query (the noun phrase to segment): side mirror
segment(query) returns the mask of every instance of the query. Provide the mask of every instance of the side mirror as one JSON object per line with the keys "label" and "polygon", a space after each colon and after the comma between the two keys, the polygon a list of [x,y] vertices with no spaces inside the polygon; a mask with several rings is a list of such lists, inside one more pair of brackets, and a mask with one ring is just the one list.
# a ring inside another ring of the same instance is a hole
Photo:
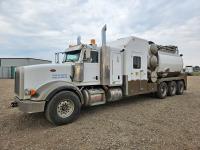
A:
{"label": "side mirror", "polygon": [[59,53],[55,53],[55,63],[58,64],[59,64]]}
{"label": "side mirror", "polygon": [[183,55],[184,54],[180,54],[181,58]]}
{"label": "side mirror", "polygon": [[[58,64],[60,63],[60,54],[64,54],[64,52],[56,52],[55,55],[55,63]],[[62,62],[63,64],[64,59]]]}
{"label": "side mirror", "polygon": [[91,51],[87,49],[87,50],[84,51],[83,61],[84,60],[85,61],[89,61],[91,57]]}

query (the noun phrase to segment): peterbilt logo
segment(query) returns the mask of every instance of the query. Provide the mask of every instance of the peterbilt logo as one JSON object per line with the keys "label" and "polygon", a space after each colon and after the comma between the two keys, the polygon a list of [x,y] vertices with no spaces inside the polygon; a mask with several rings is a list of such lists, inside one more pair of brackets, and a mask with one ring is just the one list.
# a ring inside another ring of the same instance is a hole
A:
{"label": "peterbilt logo", "polygon": [[56,69],[50,69],[50,72],[56,72]]}

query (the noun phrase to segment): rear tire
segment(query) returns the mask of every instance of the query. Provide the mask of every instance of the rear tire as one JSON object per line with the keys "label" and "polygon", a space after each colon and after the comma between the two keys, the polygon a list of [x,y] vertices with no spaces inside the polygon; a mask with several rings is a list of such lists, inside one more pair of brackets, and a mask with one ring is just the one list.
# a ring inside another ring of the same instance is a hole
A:
{"label": "rear tire", "polygon": [[177,90],[176,94],[178,95],[182,95],[184,91],[184,82],[182,81],[177,81]]}
{"label": "rear tire", "polygon": [[168,94],[169,96],[173,96],[176,95],[177,89],[177,85],[175,81],[170,81],[168,84]]}
{"label": "rear tire", "polygon": [[161,82],[158,86],[157,93],[157,97],[161,99],[164,99],[167,95],[168,87],[166,83],[165,82]]}
{"label": "rear tire", "polygon": [[68,91],[63,91],[58,93],[47,103],[47,105],[45,111],[45,115],[48,120],[52,123],[56,125],[61,125],[73,122],[76,118],[77,119],[80,113],[81,105],[79,98],[75,93]]}

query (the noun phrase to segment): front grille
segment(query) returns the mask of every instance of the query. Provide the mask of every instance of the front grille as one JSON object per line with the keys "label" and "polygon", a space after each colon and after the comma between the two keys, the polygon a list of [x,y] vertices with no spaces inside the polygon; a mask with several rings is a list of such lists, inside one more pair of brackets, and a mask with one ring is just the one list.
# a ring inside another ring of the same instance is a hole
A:
{"label": "front grille", "polygon": [[15,92],[18,96],[19,94],[20,86],[19,88],[20,83],[19,85],[20,79],[20,74],[19,70],[16,69],[15,74]]}

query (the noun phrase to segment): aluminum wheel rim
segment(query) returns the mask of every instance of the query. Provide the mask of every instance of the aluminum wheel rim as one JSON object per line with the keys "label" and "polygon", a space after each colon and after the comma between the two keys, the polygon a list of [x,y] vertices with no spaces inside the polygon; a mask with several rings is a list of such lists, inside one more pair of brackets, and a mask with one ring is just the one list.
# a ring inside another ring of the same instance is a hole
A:
{"label": "aluminum wheel rim", "polygon": [[73,112],[74,110],[74,105],[73,101],[69,99],[66,99],[62,101],[58,104],[57,108],[57,112],[58,116],[62,118],[66,118],[70,116]]}

